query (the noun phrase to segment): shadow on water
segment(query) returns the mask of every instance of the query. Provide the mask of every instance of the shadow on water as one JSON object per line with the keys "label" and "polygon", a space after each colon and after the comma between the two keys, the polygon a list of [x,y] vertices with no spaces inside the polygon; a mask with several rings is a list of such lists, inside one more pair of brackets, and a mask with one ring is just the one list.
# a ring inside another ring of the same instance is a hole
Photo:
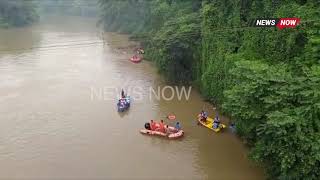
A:
{"label": "shadow on water", "polygon": [[[123,118],[129,114],[130,112],[130,108],[128,109],[123,112],[118,112],[119,116],[119,117]],[[117,109],[116,110],[117,112]]]}

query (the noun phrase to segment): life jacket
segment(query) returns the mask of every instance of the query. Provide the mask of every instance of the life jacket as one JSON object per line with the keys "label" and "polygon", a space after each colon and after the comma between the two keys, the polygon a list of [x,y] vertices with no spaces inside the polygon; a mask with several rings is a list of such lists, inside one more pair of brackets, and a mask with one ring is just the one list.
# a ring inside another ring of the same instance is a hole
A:
{"label": "life jacket", "polygon": [[151,130],[155,130],[156,128],[156,124],[157,123],[153,122],[151,124]]}
{"label": "life jacket", "polygon": [[160,129],[161,132],[165,132],[165,124],[163,123],[159,123]]}
{"label": "life jacket", "polygon": [[213,124],[213,128],[216,129],[219,127],[219,124],[215,122]]}

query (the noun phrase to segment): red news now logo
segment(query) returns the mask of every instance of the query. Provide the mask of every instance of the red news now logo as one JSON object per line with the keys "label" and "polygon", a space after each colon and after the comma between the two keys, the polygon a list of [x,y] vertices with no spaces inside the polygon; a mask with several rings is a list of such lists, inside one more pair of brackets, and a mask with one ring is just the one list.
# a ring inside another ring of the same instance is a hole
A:
{"label": "red news now logo", "polygon": [[300,22],[300,18],[263,18],[259,19],[255,19],[254,22],[253,26],[256,27],[278,27],[279,29],[288,28],[293,28],[297,26]]}

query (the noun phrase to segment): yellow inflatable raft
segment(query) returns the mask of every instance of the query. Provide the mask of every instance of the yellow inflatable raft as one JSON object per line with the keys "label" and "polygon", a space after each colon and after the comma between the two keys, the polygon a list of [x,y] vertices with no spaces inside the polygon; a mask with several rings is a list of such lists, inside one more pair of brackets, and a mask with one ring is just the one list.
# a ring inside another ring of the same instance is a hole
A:
{"label": "yellow inflatable raft", "polygon": [[219,132],[223,129],[226,128],[226,125],[225,125],[221,123],[220,124],[218,128],[213,128],[213,122],[214,120],[212,118],[208,117],[206,121],[207,122],[201,121],[201,119],[202,118],[198,117],[198,122],[202,125],[214,131],[215,132]]}

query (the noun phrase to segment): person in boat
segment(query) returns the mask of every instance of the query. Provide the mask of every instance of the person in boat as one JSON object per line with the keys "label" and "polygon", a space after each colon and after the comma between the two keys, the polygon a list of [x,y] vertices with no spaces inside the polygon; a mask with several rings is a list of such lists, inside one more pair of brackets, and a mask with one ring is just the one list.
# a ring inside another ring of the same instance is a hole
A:
{"label": "person in boat", "polygon": [[199,113],[198,118],[202,121],[204,115],[204,111],[203,110]]}
{"label": "person in boat", "polygon": [[232,133],[235,133],[236,131],[235,123],[232,122],[229,127]]}
{"label": "person in boat", "polygon": [[171,134],[171,131],[168,125],[166,125],[165,128],[165,132],[167,135]]}
{"label": "person in boat", "polygon": [[151,126],[150,123],[145,123],[145,129],[150,130],[151,130]]}
{"label": "person in boat", "polygon": [[201,121],[206,122],[208,116],[207,112],[206,112],[202,110],[200,114],[200,119]]}
{"label": "person in boat", "polygon": [[151,129],[152,131],[156,130],[156,124],[152,119],[150,123]]}
{"label": "person in boat", "polygon": [[208,117],[208,113],[206,112],[204,112],[204,121],[206,121]]}
{"label": "person in boat", "polygon": [[125,98],[123,98],[123,101],[126,106],[130,105],[129,104],[128,100]]}
{"label": "person in boat", "polygon": [[123,101],[121,101],[120,104],[121,107],[124,107],[125,106],[125,102]]}
{"label": "person in boat", "polygon": [[141,48],[139,48],[138,52],[139,50],[139,54],[144,54],[144,50]]}
{"label": "person in boat", "polygon": [[121,98],[125,98],[126,97],[123,89],[121,91]]}
{"label": "person in boat", "polygon": [[219,127],[220,125],[220,120],[218,116],[217,114],[213,122],[213,128],[215,128],[215,129]]}
{"label": "person in boat", "polygon": [[159,131],[165,133],[165,125],[163,120],[161,120],[159,124]]}
{"label": "person in boat", "polygon": [[175,128],[177,131],[181,130],[181,126],[179,122],[176,122],[175,127]]}
{"label": "person in boat", "polygon": [[124,104],[123,99],[119,99],[118,104],[118,106],[122,106],[123,108]]}

